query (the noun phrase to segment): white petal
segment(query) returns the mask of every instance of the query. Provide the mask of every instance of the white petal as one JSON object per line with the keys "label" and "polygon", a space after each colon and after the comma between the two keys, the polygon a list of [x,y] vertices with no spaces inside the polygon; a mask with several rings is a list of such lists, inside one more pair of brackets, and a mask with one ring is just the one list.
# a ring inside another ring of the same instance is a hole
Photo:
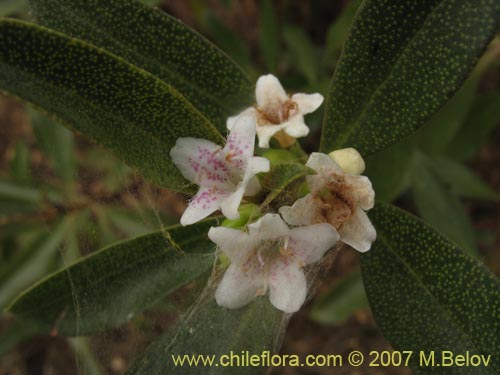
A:
{"label": "white petal", "polygon": [[270,168],[270,162],[267,158],[263,157],[253,157],[248,160],[248,163],[246,176],[248,180],[256,174],[260,173],[269,172]]}
{"label": "white petal", "polygon": [[256,273],[242,272],[238,266],[231,264],[225,273],[216,291],[215,296],[216,302],[221,306],[232,309],[236,309],[244,306],[254,299],[258,290],[265,287],[265,284],[261,275]]}
{"label": "white petal", "polygon": [[307,284],[305,276],[303,272],[299,267],[298,262],[290,261],[287,262],[288,258],[278,258],[274,263],[271,269],[269,277],[270,299],[271,303],[277,308],[287,313],[292,313],[298,311],[304,302],[307,294]]}
{"label": "white petal", "polygon": [[254,223],[248,225],[249,233],[251,238],[255,239],[256,241],[260,240],[273,239],[281,237],[287,236],[289,232],[289,229],[285,222],[282,220],[278,214],[272,214],[268,213]]}
{"label": "white petal", "polygon": [[371,181],[365,176],[350,176],[349,180],[348,180],[351,186],[350,194],[354,202],[355,202],[364,210],[368,210],[374,207],[375,193],[373,189]]}
{"label": "white petal", "polygon": [[371,244],[376,240],[376,231],[365,212],[359,208],[357,208],[353,216],[348,221],[344,222],[342,226],[339,230],[340,238],[341,241],[349,245],[360,252],[366,252],[371,248]]}
{"label": "white petal", "polygon": [[329,170],[333,170],[333,171],[338,173],[342,173],[342,170],[335,161],[333,161],[327,154],[312,152],[306,164],[306,166],[314,170],[319,173],[325,173]]}
{"label": "white petal", "polygon": [[183,226],[192,224],[204,218],[219,209],[221,202],[227,197],[227,193],[220,190],[208,187],[201,187],[197,194],[192,198],[182,216],[180,222]]}
{"label": "white petal", "polygon": [[246,184],[240,184],[237,189],[228,195],[220,204],[221,210],[224,216],[229,219],[234,220],[239,218],[240,216],[238,209],[241,202],[246,188]]}
{"label": "white petal", "polygon": [[240,116],[236,121],[230,132],[223,150],[226,154],[230,154],[232,159],[245,159],[253,155],[254,149],[256,130],[255,118],[248,116]]}
{"label": "white petal", "polygon": [[226,126],[229,131],[233,128],[234,124],[238,122],[242,116],[249,116],[254,118],[255,120],[256,118],[256,112],[254,108],[253,107],[249,107],[237,115],[235,116],[229,117],[226,122]]}
{"label": "white petal", "polygon": [[183,176],[190,181],[199,184],[204,170],[209,169],[208,164],[209,160],[211,160],[210,155],[214,155],[221,150],[221,147],[207,140],[187,137],[178,139],[175,146],[170,150],[170,155],[174,163],[179,169]]}
{"label": "white petal", "polygon": [[317,214],[317,212],[312,194],[309,194],[304,197],[299,199],[291,206],[284,206],[279,209],[279,211],[283,218],[289,225],[300,226],[305,225],[309,225],[314,223],[314,219]]}
{"label": "white petal", "polygon": [[256,100],[258,107],[263,109],[276,107],[288,99],[288,97],[285,91],[277,78],[271,74],[261,76],[257,81],[256,86]]}
{"label": "white petal", "polygon": [[232,264],[240,265],[244,262],[248,253],[252,248],[253,243],[251,242],[247,233],[241,230],[224,227],[211,227],[208,233],[208,236],[218,247],[223,253],[227,255]]}
{"label": "white petal", "polygon": [[258,125],[257,128],[257,135],[259,140],[259,144],[258,144],[260,148],[269,148],[269,142],[272,137],[278,132],[284,128],[284,126],[282,125]]}
{"label": "white petal", "polygon": [[327,251],[333,247],[340,237],[334,227],[327,223],[318,224],[292,229],[290,233],[289,247],[293,252],[294,256],[301,260],[305,265],[319,261]]}
{"label": "white petal", "polygon": [[291,119],[286,123],[285,132],[292,137],[297,138],[304,137],[308,135],[310,130],[308,126],[304,123],[304,119],[302,115],[298,115]]}
{"label": "white petal", "polygon": [[314,111],[320,107],[324,99],[322,95],[318,93],[312,94],[308,94],[298,93],[293,95],[291,99],[298,104],[299,110],[302,114],[306,114],[310,113]]}

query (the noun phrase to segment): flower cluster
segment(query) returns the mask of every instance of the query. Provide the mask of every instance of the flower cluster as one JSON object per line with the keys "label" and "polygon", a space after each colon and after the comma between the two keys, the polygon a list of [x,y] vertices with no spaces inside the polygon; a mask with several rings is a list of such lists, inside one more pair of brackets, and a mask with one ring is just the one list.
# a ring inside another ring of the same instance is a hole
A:
{"label": "flower cluster", "polygon": [[[217,289],[215,297],[218,304],[228,308],[240,308],[257,296],[269,293],[270,302],[277,308],[288,313],[296,312],[305,301],[307,294],[307,283],[303,268],[309,264],[318,262],[339,240],[362,252],[369,250],[376,237],[376,232],[365,212],[374,206],[374,194],[370,181],[360,174],[364,171],[364,161],[354,148],[334,151],[329,155],[313,152],[305,165],[316,171],[315,175],[308,176],[306,181],[309,193],[290,206],[281,207],[278,213],[267,213],[245,228],[212,227],[207,235],[228,258],[230,263]],[[181,225],[193,224],[220,209],[223,215],[232,220],[240,218],[238,210],[244,197],[256,195],[261,188],[257,174],[270,172],[270,162],[266,158],[254,156],[255,136],[259,138],[259,147],[268,149],[270,138],[275,137],[284,148],[297,138],[308,134],[309,129],[304,122],[304,115],[315,110],[321,105],[323,98],[320,94],[301,94],[287,95],[275,76],[267,75],[259,78],[256,85],[256,105],[227,120],[227,126],[230,131],[224,148],[204,139],[180,138],[170,152],[172,159],[185,178],[199,186],[199,191],[191,200],[181,219]]]}

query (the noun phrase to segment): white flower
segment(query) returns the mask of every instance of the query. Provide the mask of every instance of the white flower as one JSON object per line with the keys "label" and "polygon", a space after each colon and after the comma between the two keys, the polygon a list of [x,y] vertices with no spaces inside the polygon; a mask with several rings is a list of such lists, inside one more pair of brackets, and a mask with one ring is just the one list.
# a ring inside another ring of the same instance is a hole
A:
{"label": "white flower", "polygon": [[206,217],[220,208],[225,216],[230,219],[235,219],[239,218],[238,208],[244,195],[254,195],[261,188],[255,175],[262,172],[268,172],[270,168],[269,160],[261,157],[253,157],[255,138],[255,121],[248,117],[240,119],[231,131],[223,148],[207,140],[192,138],[179,138],[170,153],[173,161],[186,179],[200,186],[198,193],[191,200],[180,221],[182,225],[192,224]]}
{"label": "white flower", "polygon": [[330,225],[325,223],[291,229],[284,222],[278,214],[267,214],[256,222],[248,225],[248,233],[243,231],[224,227],[211,228],[208,234],[209,238],[216,243],[220,250],[227,255],[231,262],[222,279],[216,291],[215,296],[217,303],[222,306],[233,309],[242,307],[251,301],[255,296],[264,295],[269,288],[271,303],[277,308],[285,312],[290,313],[297,311],[304,303],[307,293],[307,283],[302,266],[319,261],[328,249],[332,247],[338,239],[338,235],[335,229]]}
{"label": "white flower", "polygon": [[[325,222],[329,223],[336,228],[340,236],[340,240],[361,252],[369,251],[372,243],[376,238],[376,232],[365,211],[373,208],[375,195],[370,181],[367,177],[346,173],[330,156],[320,153],[312,153],[306,165],[318,173],[307,178],[311,193],[298,200],[291,206],[280,207],[280,212],[287,223],[291,225],[307,225]],[[342,160],[354,170],[361,171],[361,167],[346,155],[353,152],[348,150],[345,155],[341,155],[338,160]]]}
{"label": "white flower", "polygon": [[256,84],[256,106],[248,108],[238,115],[227,119],[227,128],[231,130],[240,116],[248,115],[256,118],[257,132],[259,140],[259,147],[264,148],[269,148],[269,140],[277,133],[283,130],[288,135],[294,138],[304,137],[309,133],[309,129],[304,122],[304,115],[314,111],[323,103],[323,96],[318,93],[312,94],[306,94],[298,93],[291,96],[287,95],[285,91],[277,78],[271,74],[260,77]]}

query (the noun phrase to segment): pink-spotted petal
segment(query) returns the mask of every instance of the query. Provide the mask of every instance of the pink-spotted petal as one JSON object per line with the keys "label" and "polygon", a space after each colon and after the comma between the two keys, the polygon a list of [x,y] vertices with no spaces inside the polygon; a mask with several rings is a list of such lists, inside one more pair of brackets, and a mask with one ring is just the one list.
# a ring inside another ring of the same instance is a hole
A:
{"label": "pink-spotted petal", "polygon": [[256,129],[255,119],[250,116],[240,116],[235,122],[231,130],[224,148],[223,150],[226,156],[227,155],[226,159],[229,163],[234,160],[238,165],[237,160],[244,160],[252,156],[254,152]]}
{"label": "pink-spotted petal", "polygon": [[182,216],[180,222],[183,226],[192,224],[208,216],[220,208],[221,202],[227,197],[227,193],[212,187],[201,187],[197,194],[192,198]]}
{"label": "pink-spotted petal", "polygon": [[178,139],[175,146],[171,149],[170,154],[174,163],[179,169],[183,176],[190,181],[199,185],[207,171],[213,169],[214,160],[219,152],[221,152],[221,147],[207,140],[187,137]]}
{"label": "pink-spotted petal", "polygon": [[275,307],[287,313],[292,313],[298,311],[305,301],[307,293],[307,284],[305,276],[298,263],[288,258],[278,258],[271,267],[268,282],[270,293],[270,301]]}
{"label": "pink-spotted petal", "polygon": [[334,227],[327,223],[322,223],[318,224],[291,229],[289,237],[289,248],[297,259],[304,265],[319,261],[327,251],[333,247],[339,239],[339,235]]}
{"label": "pink-spotted petal", "polygon": [[257,295],[259,291],[264,289],[265,285],[262,275],[258,273],[244,272],[236,264],[231,264],[226,271],[215,293],[215,298],[218,305],[231,309],[236,309],[244,306],[254,299]]}

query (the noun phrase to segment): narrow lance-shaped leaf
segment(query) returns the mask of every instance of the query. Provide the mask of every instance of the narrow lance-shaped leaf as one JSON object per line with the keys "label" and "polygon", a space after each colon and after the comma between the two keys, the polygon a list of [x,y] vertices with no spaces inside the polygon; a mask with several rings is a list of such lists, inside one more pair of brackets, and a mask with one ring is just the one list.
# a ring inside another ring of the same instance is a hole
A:
{"label": "narrow lance-shaped leaf", "polygon": [[45,25],[101,47],[150,72],[179,91],[197,108],[214,123],[221,132],[226,133],[225,121],[228,116],[238,112],[240,108],[248,105],[252,97],[252,86],[243,71],[225,54],[196,32],[174,18],[156,9],[149,8],[135,1],[127,0],[93,0],[89,1],[71,0],[29,0],[30,4],[37,21]]}
{"label": "narrow lance-shaped leaf", "polygon": [[36,326],[40,332],[48,332],[55,329],[60,335],[77,336],[113,327],[125,322],[138,312],[143,310],[175,290],[198,277],[210,269],[214,261],[214,245],[206,239],[208,229],[217,223],[217,217],[186,227],[176,226],[109,246],[50,276],[22,294],[14,301],[9,310],[19,318]]}
{"label": "narrow lance-shaped leaf", "polygon": [[130,165],[139,168],[143,175],[162,186],[181,191],[190,191],[190,186],[172,162],[169,153],[178,138],[190,136],[221,142],[222,138],[215,128],[182,96],[171,87],[153,76],[98,48],[37,26],[13,20],[2,20],[0,24],[0,89],[34,104],[50,114],[59,121],[111,150]]}
{"label": "narrow lance-shaped leaf", "polygon": [[321,145],[321,150],[326,152],[345,147],[354,147],[364,155],[376,152],[399,140],[419,128],[461,85],[496,31],[500,20],[500,2],[493,0],[464,1],[460,0],[391,0],[387,1],[367,0],[361,7],[354,22],[332,81],[330,93],[327,100]]}
{"label": "narrow lance-shaped leaf", "polygon": [[[370,251],[362,255],[362,275],[369,301],[377,324],[386,338],[396,350],[414,351],[409,365],[416,374],[500,374],[500,281],[477,261],[468,256],[418,219],[407,213],[389,205],[378,203],[369,215],[377,230],[377,240]],[[485,362],[473,367],[444,366],[440,364],[449,363],[450,352],[454,356],[470,354],[483,356]],[[419,361],[420,351],[427,356],[434,350],[434,367],[426,367],[424,362]]]}

